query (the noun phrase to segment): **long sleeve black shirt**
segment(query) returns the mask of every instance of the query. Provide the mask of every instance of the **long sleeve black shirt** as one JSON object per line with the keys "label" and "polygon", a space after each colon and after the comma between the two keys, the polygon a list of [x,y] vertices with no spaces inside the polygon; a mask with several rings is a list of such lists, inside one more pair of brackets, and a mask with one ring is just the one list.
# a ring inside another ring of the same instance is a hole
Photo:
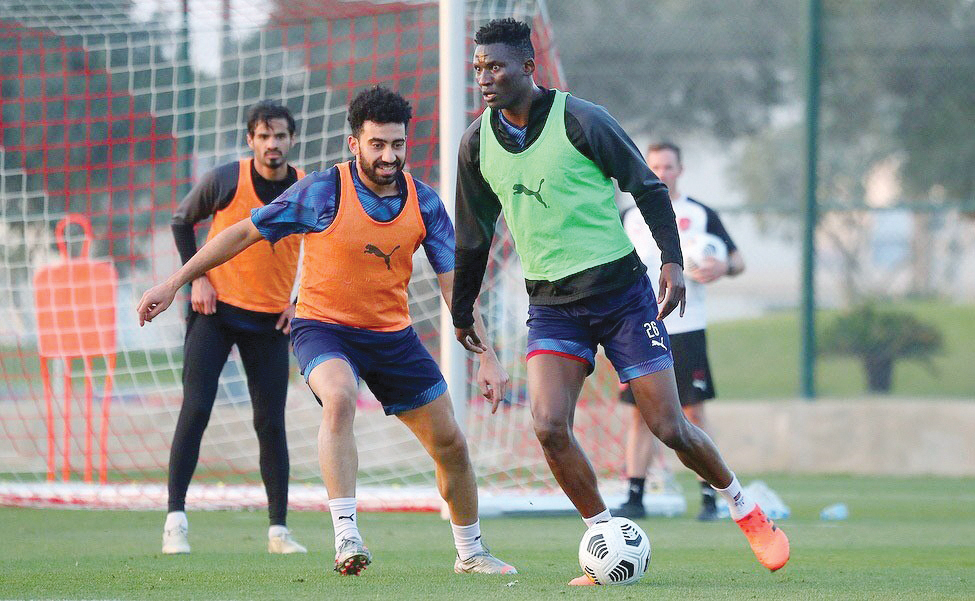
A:
{"label": "long sleeve black shirt", "polygon": [[[235,161],[220,166],[206,173],[182,200],[174,213],[171,224],[175,242],[182,261],[184,265],[198,250],[194,227],[199,222],[210,218],[218,211],[227,207],[236,194],[240,168],[239,162]],[[250,164],[251,178],[255,192],[262,203],[267,205],[297,181],[297,170],[289,164],[287,176],[283,180],[273,181],[263,178],[256,170],[252,160]]]}
{"label": "long sleeve black shirt", "polygon": [[[631,194],[648,225],[661,252],[662,263],[682,263],[677,227],[667,187],[648,167],[637,147],[613,117],[602,107],[570,95],[566,101],[565,126],[569,141],[581,154],[590,160],[609,178],[615,179],[622,190]],[[473,322],[473,306],[479,292],[488,261],[490,248],[501,209],[500,201],[485,180],[480,169],[480,137],[481,121],[479,117],[466,130],[459,150],[456,198],[456,259],[452,313],[455,327],[469,327]],[[646,272],[645,267],[635,252],[620,259],[579,272],[556,281],[525,280],[531,303],[542,305],[564,304],[622,288],[634,282]],[[500,121],[497,110],[492,113],[491,124],[494,135],[505,150],[514,153],[522,152],[538,139],[547,120],[555,98],[555,90],[545,90],[531,104],[524,146],[520,146]]]}

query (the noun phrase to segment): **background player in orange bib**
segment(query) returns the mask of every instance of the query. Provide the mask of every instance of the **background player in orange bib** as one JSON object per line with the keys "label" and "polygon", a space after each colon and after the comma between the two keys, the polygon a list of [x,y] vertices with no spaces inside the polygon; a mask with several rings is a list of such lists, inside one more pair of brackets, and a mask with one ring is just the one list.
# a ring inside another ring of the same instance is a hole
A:
{"label": "background player in orange bib", "polygon": [[[259,443],[260,468],[268,499],[270,524],[267,550],[272,553],[306,553],[306,549],[294,540],[286,526],[289,462],[285,425],[285,411],[289,365],[288,344],[289,322],[295,311],[291,298],[297,270],[300,241],[294,238],[274,247],[263,241],[225,263],[193,278],[184,349],[183,400],[171,447],[168,482],[169,506],[163,537],[163,554],[190,553],[185,503],[187,489],[198,460],[201,441],[215,401],[219,376],[233,346],[237,345],[245,371],[254,413],[254,424]],[[250,109],[247,122],[247,141],[254,156],[217,167],[205,175],[185,197],[174,214],[172,231],[184,265],[198,252],[193,225],[212,217],[208,241],[249,215],[251,210],[266,205],[305,174],[286,162],[295,140],[295,120],[286,107],[263,101]]]}
{"label": "background player in orange bib", "polygon": [[[475,480],[464,437],[455,420],[443,377],[411,326],[406,295],[414,252],[422,245],[438,277],[444,299],[450,304],[453,286],[454,230],[437,192],[403,170],[411,108],[403,97],[378,86],[360,93],[349,105],[349,147],[356,160],[308,175],[274,201],[213,238],[196,256],[168,279],[145,293],[138,307],[141,322],[149,321],[169,306],[178,287],[263,239],[278,245],[294,233],[304,235],[305,251],[297,311],[291,327],[294,347],[303,375],[323,407],[319,439],[319,461],[328,493],[336,546],[335,571],[356,575],[372,561],[358,528],[355,494],[357,455],[353,426],[359,378],[365,381],[389,415],[396,415],[416,435],[435,462],[438,487],[448,506],[457,554],[454,572],[513,574],[516,569],[490,554],[481,541]],[[482,393],[496,408],[506,392],[508,377],[489,346],[478,345],[481,359],[477,377]],[[485,331],[478,316],[474,325],[482,336]]]}

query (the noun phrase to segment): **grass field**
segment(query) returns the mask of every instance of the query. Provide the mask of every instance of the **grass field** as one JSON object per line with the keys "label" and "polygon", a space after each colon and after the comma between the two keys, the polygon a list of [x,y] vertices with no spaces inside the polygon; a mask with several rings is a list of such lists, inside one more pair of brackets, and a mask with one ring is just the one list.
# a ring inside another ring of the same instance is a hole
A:
{"label": "grass field", "polygon": [[[362,514],[362,526],[376,563],[359,578],[341,577],[331,572],[332,549],[328,516],[321,513],[291,513],[290,526],[311,551],[307,556],[269,556],[264,552],[265,522],[263,514],[252,512],[191,512],[192,556],[164,556],[159,553],[162,513],[0,509],[5,541],[0,548],[0,598],[5,599],[312,599],[408,601],[416,599],[536,600],[541,599],[851,599],[975,599],[975,479],[765,476],[765,481],[781,494],[792,509],[792,517],[780,522],[792,540],[792,561],[781,571],[771,575],[756,563],[738,530],[729,523],[701,524],[690,518],[654,518],[640,521],[654,545],[649,576],[630,587],[569,588],[564,582],[578,573],[576,548],[583,529],[580,521],[570,517],[488,519],[483,522],[485,537],[498,554],[519,566],[519,575],[502,577],[454,575],[451,570],[453,554],[448,525],[433,514]],[[822,522],[818,518],[819,509],[838,500],[848,503],[852,515],[847,522]],[[688,498],[693,511],[698,499]],[[685,491],[694,487],[684,478]]]}

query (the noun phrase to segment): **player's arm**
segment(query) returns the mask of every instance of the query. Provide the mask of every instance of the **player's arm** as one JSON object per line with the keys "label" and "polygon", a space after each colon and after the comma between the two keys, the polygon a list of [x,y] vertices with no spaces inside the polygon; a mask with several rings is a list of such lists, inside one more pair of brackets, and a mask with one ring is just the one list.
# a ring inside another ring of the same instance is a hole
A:
{"label": "player's arm", "polygon": [[739,250],[735,249],[729,253],[728,262],[728,269],[726,275],[730,277],[734,277],[741,274],[745,269],[745,262]]}
{"label": "player's arm", "polygon": [[153,318],[169,307],[180,287],[194,280],[213,268],[229,260],[263,238],[250,219],[246,218],[221,232],[209,241],[186,263],[164,282],[153,287],[143,295],[137,309],[140,320],[140,326],[147,322],[151,322]]}
{"label": "player's arm", "polygon": [[708,233],[718,237],[725,243],[728,251],[727,261],[721,261],[710,257],[703,262],[705,263],[687,274],[700,283],[710,283],[724,276],[733,277],[738,275],[744,271],[745,267],[744,259],[722,223],[716,211],[705,206],[707,216],[706,229]]}
{"label": "player's arm", "polygon": [[[226,207],[234,196],[239,176],[239,163],[229,163],[206,173],[182,200],[173,215],[171,227],[177,249],[184,264],[189,261],[197,251],[195,224],[212,217],[218,211]],[[192,281],[191,296],[191,307],[194,312],[210,315],[216,312],[217,292],[204,274]]]}
{"label": "player's arm", "polygon": [[[464,337],[461,342],[467,350],[478,354],[480,359],[477,377],[478,386],[482,396],[492,404],[492,413],[496,412],[500,403],[507,395],[509,376],[501,364],[491,344],[489,344],[486,329],[479,312],[475,307],[473,313],[474,322],[471,328],[467,329]],[[454,281],[454,271],[438,274],[442,296],[447,304],[451,307]]]}
{"label": "player's arm", "polygon": [[724,241],[728,251],[727,269],[725,275],[729,277],[733,277],[741,274],[745,269],[745,264],[743,256],[727,231],[717,212],[712,209],[708,208],[709,216],[707,224],[707,230],[712,234],[719,237]]}
{"label": "player's arm", "polygon": [[675,216],[667,187],[649,168],[637,147],[615,119],[602,107],[571,96],[568,101],[565,121],[567,134],[572,144],[585,156],[594,162],[606,176],[616,180],[621,190],[631,193],[661,252],[661,273],[658,285],[658,303],[660,307],[657,319],[662,319],[679,307],[683,316],[685,300],[685,288],[683,276],[683,262]]}
{"label": "player's arm", "polygon": [[[421,182],[417,182],[417,192],[426,233],[422,243],[428,260],[438,276],[441,292],[448,307],[452,306],[455,298],[455,267],[456,263],[455,250],[455,231],[445,207],[435,191]],[[500,402],[506,395],[509,376],[501,365],[491,345],[482,342],[487,340],[485,328],[479,314],[472,308],[472,323],[469,335],[465,335],[461,341],[465,349],[479,354],[480,360],[477,379],[482,395],[492,402],[492,412],[496,410]]]}
{"label": "player's arm", "polygon": [[454,290],[451,312],[458,339],[462,342],[466,332],[470,331],[474,323],[473,308],[479,293],[488,261],[491,244],[501,209],[500,201],[481,174],[479,162],[479,141],[480,121],[476,120],[466,131],[461,142],[458,158],[458,173],[455,204],[455,220],[456,238]]}

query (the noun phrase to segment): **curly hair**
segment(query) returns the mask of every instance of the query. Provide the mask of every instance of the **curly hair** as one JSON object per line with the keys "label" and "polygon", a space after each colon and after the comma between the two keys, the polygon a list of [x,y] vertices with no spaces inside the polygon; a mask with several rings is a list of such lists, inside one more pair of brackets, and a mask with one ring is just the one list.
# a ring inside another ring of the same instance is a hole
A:
{"label": "curly hair", "polygon": [[259,123],[263,123],[270,128],[270,121],[274,119],[285,119],[287,123],[289,134],[293,135],[295,131],[296,125],[294,117],[288,108],[272,101],[261,101],[251,107],[248,112],[247,121],[247,133],[253,136]]}
{"label": "curly hair", "polygon": [[527,23],[510,18],[492,20],[480,28],[476,33],[474,38],[475,44],[482,45],[501,43],[520,51],[525,58],[534,58],[535,54],[531,39],[531,28]]}
{"label": "curly hair", "polygon": [[378,124],[401,123],[407,128],[412,115],[412,108],[410,104],[403,96],[384,87],[377,85],[357,94],[349,104],[347,118],[354,137],[358,138],[360,134],[365,121],[372,121]]}

